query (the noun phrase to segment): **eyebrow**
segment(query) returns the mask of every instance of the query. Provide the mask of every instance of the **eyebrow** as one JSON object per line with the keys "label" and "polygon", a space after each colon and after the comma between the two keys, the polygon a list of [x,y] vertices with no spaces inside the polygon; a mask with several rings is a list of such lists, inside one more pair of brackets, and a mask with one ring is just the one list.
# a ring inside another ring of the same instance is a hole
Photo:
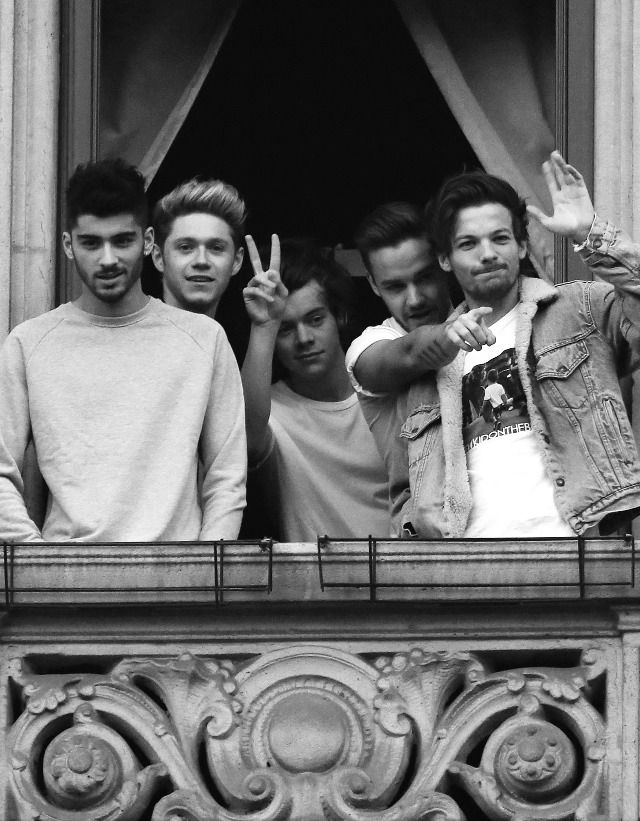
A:
{"label": "eyebrow", "polygon": [[[312,315],[321,311],[330,312],[328,306],[320,304],[318,306],[309,310],[302,315],[301,320],[305,320]],[[292,319],[283,319],[280,325],[292,325],[296,324],[296,320]]]}
{"label": "eyebrow", "polygon": [[190,235],[179,235],[170,239],[173,242],[191,242],[198,243],[202,242],[206,243],[215,242],[230,243],[232,242],[231,238],[216,235],[214,236],[207,237],[203,239]]}
{"label": "eyebrow", "polygon": [[[388,277],[382,276],[377,284],[380,286],[399,283],[404,284],[405,276],[401,274],[399,275],[389,275]],[[424,266],[417,270],[412,274],[412,278],[426,273],[433,273],[433,263],[426,263]]]}
{"label": "eyebrow", "polygon": [[89,233],[80,233],[76,234],[78,239],[90,239],[94,240],[96,239],[101,240],[108,239],[110,240],[122,238],[135,238],[138,232],[134,231],[123,231],[108,237],[103,237],[102,235]]}

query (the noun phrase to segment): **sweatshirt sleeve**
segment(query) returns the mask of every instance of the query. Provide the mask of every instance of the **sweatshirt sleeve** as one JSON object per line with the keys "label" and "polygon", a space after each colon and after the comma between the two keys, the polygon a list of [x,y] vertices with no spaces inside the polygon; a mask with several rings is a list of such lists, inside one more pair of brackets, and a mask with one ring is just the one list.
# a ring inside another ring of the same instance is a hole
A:
{"label": "sweatshirt sleeve", "polygon": [[29,402],[23,349],[19,339],[11,333],[0,351],[0,539],[17,542],[28,541],[42,541],[41,533],[28,514],[24,498],[24,487],[22,471],[26,447],[31,437]]}
{"label": "sweatshirt sleeve", "polygon": [[233,352],[222,330],[217,337],[208,406],[200,442],[200,455],[202,463],[202,499],[203,515],[200,540],[236,539],[239,533],[246,496],[247,448],[246,442],[244,400],[239,370]]}

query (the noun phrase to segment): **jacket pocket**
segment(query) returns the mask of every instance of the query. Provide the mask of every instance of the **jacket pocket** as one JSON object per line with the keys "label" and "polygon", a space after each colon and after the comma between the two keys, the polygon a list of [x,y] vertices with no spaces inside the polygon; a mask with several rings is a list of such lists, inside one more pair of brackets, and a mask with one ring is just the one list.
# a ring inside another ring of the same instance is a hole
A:
{"label": "jacket pocket", "polygon": [[[439,404],[432,406],[418,406],[407,418],[401,429],[400,436],[412,442],[420,439],[431,426],[440,421],[441,414]],[[407,446],[411,449],[411,444]]]}
{"label": "jacket pocket", "polygon": [[440,405],[419,405],[407,418],[400,431],[400,437],[406,442],[408,459],[409,482],[411,498],[405,517],[423,535],[439,535],[439,531],[431,533],[430,528],[441,521],[445,480],[444,471],[444,458],[442,454],[442,431]]}
{"label": "jacket pocket", "polygon": [[[617,404],[613,398],[605,395],[602,399],[603,420],[608,441],[610,447],[617,458],[626,464],[632,464],[635,450],[633,441],[625,440],[624,434],[616,406]],[[626,412],[622,408],[621,412],[626,416]]]}
{"label": "jacket pocket", "polygon": [[412,495],[417,494],[420,490],[427,461],[441,435],[440,416],[440,405],[428,406],[420,405],[408,417],[401,429],[400,436],[407,441],[410,486]]}
{"label": "jacket pocket", "polygon": [[578,340],[544,352],[538,355],[535,371],[536,378],[542,390],[546,392],[548,400],[556,407],[577,409],[583,406],[589,399],[589,388],[583,371],[588,367],[589,351],[587,343],[583,340]]}

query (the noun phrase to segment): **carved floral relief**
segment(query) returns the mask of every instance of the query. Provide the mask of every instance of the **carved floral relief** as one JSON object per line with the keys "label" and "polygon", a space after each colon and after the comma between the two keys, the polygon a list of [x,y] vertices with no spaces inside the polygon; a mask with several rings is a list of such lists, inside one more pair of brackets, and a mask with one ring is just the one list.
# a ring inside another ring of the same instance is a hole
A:
{"label": "carved floral relief", "polygon": [[8,736],[12,799],[16,818],[44,821],[281,821],[342,821],[472,821],[476,818],[555,821],[588,819],[603,811],[604,739],[607,727],[591,696],[604,671],[598,651],[584,652],[579,667],[534,667],[492,671],[487,657],[463,652],[431,652],[421,649],[371,658],[319,646],[289,646],[246,661],[213,660],[185,654],[177,658],[137,658],[122,661],[104,674],[53,675],[15,674],[24,707]]}

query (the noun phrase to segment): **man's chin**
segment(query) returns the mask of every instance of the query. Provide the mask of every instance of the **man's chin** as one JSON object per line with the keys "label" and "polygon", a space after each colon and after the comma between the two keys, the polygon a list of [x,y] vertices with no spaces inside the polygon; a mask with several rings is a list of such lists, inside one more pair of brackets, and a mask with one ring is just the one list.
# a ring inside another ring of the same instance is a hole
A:
{"label": "man's chin", "polygon": [[424,326],[438,324],[445,321],[446,317],[441,317],[439,313],[434,311],[409,317],[402,324],[408,332]]}
{"label": "man's chin", "polygon": [[195,313],[209,313],[214,307],[217,301],[209,296],[202,295],[201,297],[193,297],[183,298],[179,300],[179,306],[183,309]]}

